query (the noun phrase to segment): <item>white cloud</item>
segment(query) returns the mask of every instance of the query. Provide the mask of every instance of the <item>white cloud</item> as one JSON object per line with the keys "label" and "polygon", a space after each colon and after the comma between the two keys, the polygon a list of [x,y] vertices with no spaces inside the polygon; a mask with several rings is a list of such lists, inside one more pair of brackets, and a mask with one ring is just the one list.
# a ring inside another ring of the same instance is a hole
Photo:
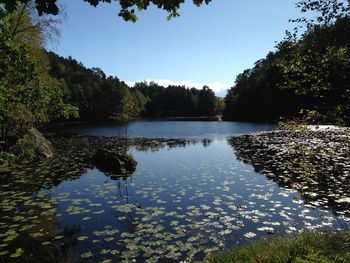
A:
{"label": "white cloud", "polygon": [[[147,79],[143,81],[145,81],[148,83],[152,81],[162,86],[166,87],[170,85],[181,86],[185,86],[189,88],[193,87],[197,89],[202,89],[203,86],[206,85],[215,92],[216,95],[221,95],[219,96],[225,95],[227,90],[235,84],[231,83],[214,82],[206,83],[200,83],[189,81],[175,81],[164,79],[159,79],[151,80]],[[134,86],[135,82],[131,81],[126,81],[127,85],[132,86]]]}

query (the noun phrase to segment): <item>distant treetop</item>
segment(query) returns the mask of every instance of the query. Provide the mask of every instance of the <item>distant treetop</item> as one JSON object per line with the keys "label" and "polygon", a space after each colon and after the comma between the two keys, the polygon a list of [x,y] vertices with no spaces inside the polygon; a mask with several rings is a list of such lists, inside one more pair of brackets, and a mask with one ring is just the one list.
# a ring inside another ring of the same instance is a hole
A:
{"label": "distant treetop", "polygon": [[[181,4],[185,3],[185,0],[118,0],[113,1],[118,1],[121,7],[119,14],[125,21],[130,21],[134,22],[138,19],[135,13],[135,9],[140,10],[146,10],[151,3],[156,6],[160,9],[162,9],[169,13],[168,19],[179,16],[178,10]],[[11,12],[15,10],[18,3],[24,4],[33,1],[35,2],[35,5],[39,15],[47,14],[56,15],[60,12],[59,11],[58,0],[18,0],[19,1],[11,0],[0,0],[0,4],[3,4],[6,11]],[[107,3],[111,3],[113,0],[82,0],[89,3],[95,7],[101,2]],[[192,0],[195,5],[199,6],[204,3],[208,4],[212,0]]]}

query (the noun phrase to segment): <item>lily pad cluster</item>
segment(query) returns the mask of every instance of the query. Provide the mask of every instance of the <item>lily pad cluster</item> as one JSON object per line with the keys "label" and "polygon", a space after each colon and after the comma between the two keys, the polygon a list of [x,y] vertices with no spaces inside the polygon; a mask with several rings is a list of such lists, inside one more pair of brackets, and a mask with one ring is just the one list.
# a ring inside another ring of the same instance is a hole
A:
{"label": "lily pad cluster", "polygon": [[282,186],[292,188],[298,190],[306,201],[314,206],[325,207],[331,207],[337,214],[350,216],[350,129],[344,128],[330,131],[279,131],[249,135],[235,136],[229,139],[229,143],[235,148],[238,159],[250,163],[254,166],[255,170],[262,173]]}

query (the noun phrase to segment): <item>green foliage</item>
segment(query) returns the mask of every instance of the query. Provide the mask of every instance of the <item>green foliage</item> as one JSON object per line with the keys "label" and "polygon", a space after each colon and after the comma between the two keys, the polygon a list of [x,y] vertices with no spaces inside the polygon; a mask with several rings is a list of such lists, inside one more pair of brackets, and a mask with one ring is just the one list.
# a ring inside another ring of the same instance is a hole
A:
{"label": "green foliage", "polygon": [[307,131],[307,127],[303,122],[302,124],[299,120],[291,119],[293,120],[283,121],[279,121],[278,123],[278,127],[282,128],[280,129],[285,129],[293,131]]}
{"label": "green foliage", "polygon": [[333,25],[315,26],[306,33],[300,40],[296,40],[293,35],[288,35],[286,39],[277,45],[277,52],[268,54],[266,58],[257,62],[254,68],[246,71],[237,77],[236,84],[228,93],[225,99],[226,107],[224,114],[225,119],[237,119],[267,121],[277,120],[281,117],[288,119],[293,119],[300,116],[299,112],[308,113],[313,113],[313,119],[308,116],[302,117],[302,121],[306,120],[311,122],[345,124],[350,122],[350,73],[350,17],[344,17],[337,20]]}
{"label": "green foliage", "polygon": [[37,99],[40,92],[36,87],[38,76],[37,69],[34,61],[31,59],[23,45],[20,45],[12,41],[6,31],[2,31],[0,35],[0,116],[0,124],[7,129],[21,131],[34,121],[32,101]]}
{"label": "green foliage", "polygon": [[350,82],[350,77],[348,73],[350,72],[350,17],[337,20],[332,26],[316,26],[306,35],[299,41],[293,45],[292,57],[287,58],[281,62],[285,79],[279,86],[283,89],[288,89],[293,90],[305,100],[302,109],[311,110],[318,112],[315,120],[320,122],[349,123]]}
{"label": "green foliage", "polygon": [[214,93],[208,86],[204,86],[199,92],[197,102],[198,100],[198,111],[200,114],[201,115],[207,116],[211,116],[215,114],[216,100],[215,94]]}
{"label": "green foliage", "polygon": [[223,98],[216,97],[218,98],[216,98],[215,107],[215,114],[221,116],[223,113],[225,109],[225,102]]}
{"label": "green foliage", "polygon": [[225,262],[233,263],[237,262],[276,263],[307,263],[311,262],[326,263],[344,263],[350,261],[350,237],[348,232],[326,233],[321,233],[305,232],[297,236],[291,236],[286,238],[262,239],[256,242],[217,254],[210,257],[205,261],[214,263]]}
{"label": "green foliage", "polygon": [[36,153],[31,142],[25,137],[18,140],[15,146],[16,150],[15,151],[19,159],[24,160],[32,160],[36,157]]}
{"label": "green foliage", "polygon": [[288,56],[289,50],[284,44],[280,49],[284,51],[273,53],[269,53],[266,58],[258,61],[253,69],[247,70],[237,76],[236,85],[229,90],[225,98],[225,103],[226,107],[224,111],[224,119],[229,120],[274,121],[283,116],[288,118],[295,115],[299,111],[301,101],[297,95],[291,90],[284,90],[279,88],[278,84],[284,82],[284,78],[282,70],[280,66],[281,57],[284,55]]}
{"label": "green foliage", "polygon": [[[50,52],[48,55],[51,65],[50,76],[56,79],[59,79],[62,86],[64,95],[63,98],[64,102],[78,107],[81,120],[104,120],[113,119],[121,123],[126,119],[130,120],[142,117],[178,117],[214,115],[217,102],[214,92],[210,88],[205,87],[201,90],[186,88],[182,86],[172,86],[164,87],[152,82],[148,83],[144,82],[136,83],[133,88],[128,87],[124,82],[115,77],[107,77],[101,69],[97,68],[87,69],[80,63],[70,57],[64,58]],[[127,113],[127,118],[122,117]]]}
{"label": "green foliage", "polygon": [[69,105],[63,103],[59,84],[47,75],[44,58],[37,51],[35,54],[35,48],[31,46],[27,46],[12,39],[10,34],[5,25],[0,35],[0,117],[0,124],[6,129],[6,133],[8,132],[15,136],[23,134],[28,128],[38,123],[47,121],[52,117],[59,115],[69,115],[75,113],[75,108]]}
{"label": "green foliage", "polygon": [[[119,3],[121,8],[118,15],[126,21],[136,22],[137,18],[135,13],[135,9],[140,11],[145,10],[152,4],[159,8],[164,10],[169,13],[168,19],[179,16],[177,11],[184,2],[184,0],[136,0],[132,1],[126,0],[120,0]],[[35,0],[36,8],[39,15],[46,14],[50,14],[57,15],[59,12],[59,7],[56,0]],[[13,12],[16,8],[16,1],[12,0],[0,0],[0,4],[4,4],[5,8],[9,12]],[[83,0],[96,7],[100,3],[111,3],[113,0]],[[193,0],[193,2],[196,6],[200,6],[203,2],[207,4],[212,0]],[[24,4],[30,2],[30,0],[18,0],[17,2]]]}
{"label": "green foliage", "polygon": [[1,138],[4,142],[1,149],[8,152],[15,143],[21,148],[19,156],[32,159],[35,154],[20,138],[32,127],[48,121],[59,116],[76,116],[77,112],[76,107],[63,102],[62,97],[62,90],[61,83],[48,75],[49,66],[46,55],[41,49],[41,45],[43,38],[42,32],[38,26],[33,26],[27,9],[24,6],[21,12],[3,16],[0,24],[1,28],[0,35],[0,116]]}
{"label": "green foliage", "polygon": [[1,151],[0,152],[0,166],[5,164],[9,162],[14,159],[15,159],[15,155],[7,152]]}
{"label": "green foliage", "polygon": [[136,119],[139,113],[139,112],[135,104],[135,102],[133,96],[129,93],[123,97],[123,98],[120,103],[118,108],[117,111],[112,114],[111,119],[121,124],[127,123],[131,120]]}
{"label": "green foliage", "polygon": [[216,114],[217,99],[213,91],[209,87],[205,86],[200,90],[193,88],[187,88],[183,86],[175,86],[171,85],[165,88],[153,82],[148,83],[144,82],[134,84],[136,85],[132,88],[132,92],[137,92],[142,93],[145,99],[144,110],[141,115],[145,117],[181,117],[204,116],[212,116]]}
{"label": "green foliage", "polygon": [[48,55],[51,67],[50,73],[51,77],[59,80],[63,91],[63,98],[64,102],[77,107],[79,111],[79,115],[82,120],[108,120],[112,116],[118,113],[121,109],[121,103],[127,96],[131,96],[133,101],[133,118],[138,117],[138,112],[142,112],[145,101],[145,98],[139,93],[130,92],[130,88],[116,77],[107,77],[101,69],[97,68],[87,69],[80,63],[70,57],[66,59],[51,52],[46,55]]}
{"label": "green foliage", "polygon": [[339,19],[348,16],[350,13],[350,9],[349,0],[302,0],[297,2],[296,6],[300,9],[302,13],[310,13],[310,11],[316,13],[316,15],[294,19],[290,21],[299,23],[306,24],[307,28],[311,28],[315,25],[329,25],[333,23]]}
{"label": "green foliage", "polygon": [[307,129],[307,125],[313,124],[312,123],[316,120],[317,120],[319,115],[317,111],[311,110],[302,110],[299,112],[300,116],[301,117],[284,121],[280,121],[279,120],[278,125],[280,128],[294,131],[306,131]]}

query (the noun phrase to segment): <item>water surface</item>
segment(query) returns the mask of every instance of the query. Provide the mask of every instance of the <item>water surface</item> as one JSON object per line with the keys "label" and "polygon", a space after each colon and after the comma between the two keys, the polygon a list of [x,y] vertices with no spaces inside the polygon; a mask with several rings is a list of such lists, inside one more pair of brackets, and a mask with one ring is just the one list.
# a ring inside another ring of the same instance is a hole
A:
{"label": "water surface", "polygon": [[[133,137],[150,137],[173,138],[206,138],[217,139],[219,138],[224,139],[228,136],[235,134],[243,134],[261,131],[269,131],[274,129],[276,125],[259,123],[253,123],[214,121],[164,121],[142,120],[131,122],[128,126],[128,136]],[[85,135],[100,136],[124,136],[125,132],[125,125],[109,124],[108,125],[102,124],[101,125],[87,126],[74,129]]]}
{"label": "water surface", "polygon": [[[13,179],[0,186],[0,238],[0,261],[17,260],[24,256],[31,257],[33,262],[45,261],[49,258],[60,258],[64,261],[77,262],[109,262],[128,261],[143,262],[172,262],[200,260],[210,253],[247,242],[248,240],[271,235],[283,235],[300,231],[304,229],[343,229],[349,222],[348,218],[336,216],[332,211],[307,205],[297,191],[280,187],[261,174],[255,172],[252,166],[237,160],[234,149],[227,143],[226,136],[231,134],[274,129],[272,125],[242,123],[174,122],[137,122],[130,125],[131,136],[171,137],[197,138],[193,143],[180,147],[162,148],[157,151],[141,151],[132,146],[129,150],[138,162],[136,172],[128,178],[113,180],[95,167],[81,169],[73,167],[78,157],[68,158],[70,162],[47,163],[17,172]],[[83,130],[86,134],[111,136],[117,132],[116,127],[98,127]],[[65,175],[62,180],[53,183],[43,178],[52,173]]]}

